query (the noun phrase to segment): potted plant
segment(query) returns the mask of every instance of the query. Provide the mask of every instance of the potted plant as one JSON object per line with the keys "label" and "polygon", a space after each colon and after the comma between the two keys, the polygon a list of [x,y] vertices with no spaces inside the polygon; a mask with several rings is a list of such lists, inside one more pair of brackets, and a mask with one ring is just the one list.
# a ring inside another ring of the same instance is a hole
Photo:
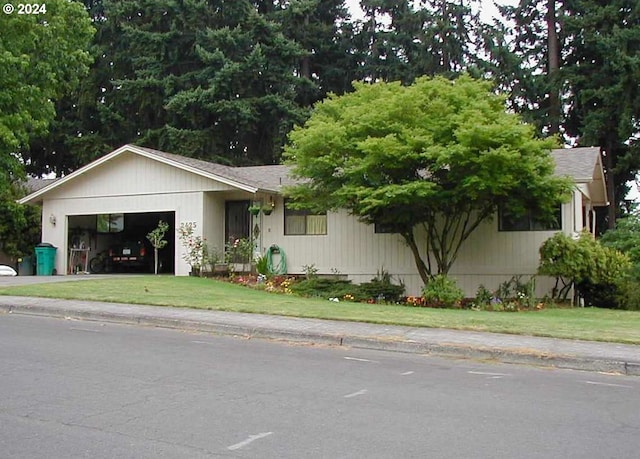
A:
{"label": "potted plant", "polygon": [[270,215],[272,212],[274,208],[274,203],[270,203],[272,204],[265,204],[262,208],[264,215]]}
{"label": "potted plant", "polygon": [[248,209],[251,215],[256,216],[260,213],[261,207],[259,203],[253,203]]}

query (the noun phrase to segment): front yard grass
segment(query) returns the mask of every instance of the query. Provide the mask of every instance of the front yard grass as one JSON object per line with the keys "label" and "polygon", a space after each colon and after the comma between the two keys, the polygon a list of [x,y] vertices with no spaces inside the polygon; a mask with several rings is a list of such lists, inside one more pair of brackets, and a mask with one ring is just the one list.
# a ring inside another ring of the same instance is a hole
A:
{"label": "front yard grass", "polygon": [[591,308],[552,309],[524,312],[496,312],[421,308],[395,305],[342,302],[337,303],[322,299],[304,298],[292,295],[270,293],[211,279],[188,277],[160,276],[130,276],[32,285],[0,288],[0,295],[28,296],[122,303],[180,307],[350,321],[418,327],[444,328],[588,340],[640,344],[640,311],[619,311]]}

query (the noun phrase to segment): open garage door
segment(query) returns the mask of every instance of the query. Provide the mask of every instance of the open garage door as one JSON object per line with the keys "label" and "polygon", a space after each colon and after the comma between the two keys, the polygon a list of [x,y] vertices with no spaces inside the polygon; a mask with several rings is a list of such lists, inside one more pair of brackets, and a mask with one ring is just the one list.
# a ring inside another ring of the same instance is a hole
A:
{"label": "open garage door", "polygon": [[159,253],[159,273],[175,273],[175,211],[164,212],[104,214],[73,216],[68,217],[69,274],[86,270],[93,273],[152,273],[154,269],[154,249],[145,236],[157,227],[159,220],[166,221],[170,225],[164,239],[169,243]]}

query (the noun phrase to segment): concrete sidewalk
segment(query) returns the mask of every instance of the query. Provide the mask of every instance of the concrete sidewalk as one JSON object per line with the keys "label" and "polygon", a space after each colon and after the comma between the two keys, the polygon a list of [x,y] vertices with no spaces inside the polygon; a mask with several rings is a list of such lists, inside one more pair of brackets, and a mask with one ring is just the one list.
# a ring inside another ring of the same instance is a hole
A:
{"label": "concrete sidewalk", "polygon": [[629,375],[640,375],[640,346],[513,335],[452,330],[406,327],[264,315],[150,306],[25,297],[0,296],[0,313],[23,314],[181,329],[249,338],[275,339],[286,341],[427,354],[448,357],[496,360],[502,362],[539,365],[592,371],[611,372]]}

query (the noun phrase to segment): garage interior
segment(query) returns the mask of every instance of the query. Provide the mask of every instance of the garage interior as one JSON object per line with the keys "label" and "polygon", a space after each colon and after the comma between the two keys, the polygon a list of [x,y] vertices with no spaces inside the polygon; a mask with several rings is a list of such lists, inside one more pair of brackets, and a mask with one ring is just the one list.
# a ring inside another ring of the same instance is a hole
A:
{"label": "garage interior", "polygon": [[68,216],[68,244],[69,248],[67,274],[86,272],[101,274],[118,273],[154,273],[154,250],[146,235],[156,228],[161,219],[170,226],[164,238],[167,242],[166,246],[159,250],[159,273],[168,274],[175,274],[175,211],[165,212],[131,213]]}

